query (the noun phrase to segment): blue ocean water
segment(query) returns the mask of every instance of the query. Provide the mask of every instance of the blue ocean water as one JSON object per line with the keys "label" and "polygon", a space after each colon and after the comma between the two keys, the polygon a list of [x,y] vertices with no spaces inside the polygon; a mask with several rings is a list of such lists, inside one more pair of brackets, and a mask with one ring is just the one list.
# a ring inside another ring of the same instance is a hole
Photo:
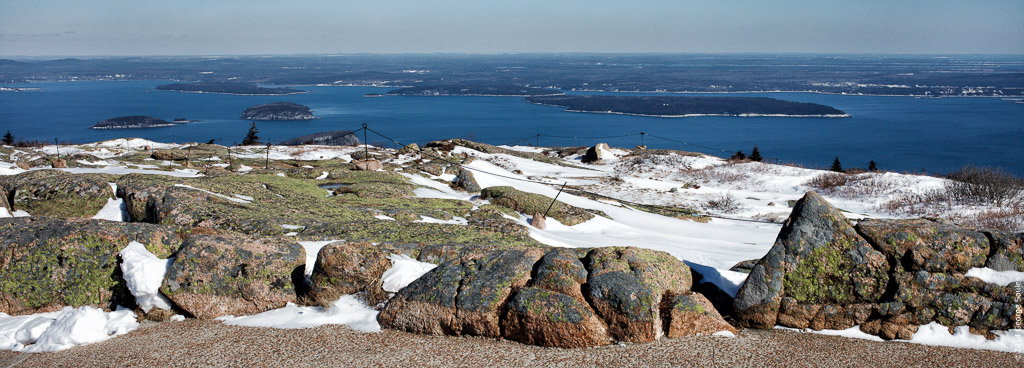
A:
{"label": "blue ocean water", "polygon": [[[529,104],[516,97],[362,97],[367,93],[384,93],[390,88],[315,86],[296,87],[313,93],[287,96],[242,96],[158,91],[153,88],[168,81],[90,81],[82,82],[50,82],[8,86],[40,88],[36,91],[0,92],[0,131],[10,130],[18,139],[82,143],[124,137],[142,137],[164,142],[207,141],[214,138],[219,144],[233,144],[243,139],[251,121],[239,120],[240,113],[249,106],[276,101],[288,101],[310,106],[321,119],[310,121],[256,122],[262,138],[272,142],[320,131],[361,128],[361,123],[398,141],[419,143],[448,138],[465,138],[492,144],[507,144],[542,133],[540,146],[579,146],[605,142],[613,146],[632,147],[641,143],[641,135],[602,139],[553,138],[549,136],[613,136],[645,132],[644,143],[651,148],[670,148],[727,156],[738,149],[748,152],[756,143],[764,156],[810,167],[827,167],[837,155],[845,167],[865,167],[871,159],[885,170],[949,172],[967,164],[999,167],[1018,176],[1024,176],[1024,105],[999,98],[928,98],[831,95],[804,93],[758,93],[714,94],[740,96],[760,96],[830,105],[851,114],[852,118],[713,117],[663,118],[565,112],[561,108]],[[167,120],[185,118],[202,122],[166,128],[122,130],[95,130],[87,129],[99,120],[126,115],[148,115]],[[370,144],[390,145],[390,141],[369,135]],[[522,144],[539,143],[531,137]]]}

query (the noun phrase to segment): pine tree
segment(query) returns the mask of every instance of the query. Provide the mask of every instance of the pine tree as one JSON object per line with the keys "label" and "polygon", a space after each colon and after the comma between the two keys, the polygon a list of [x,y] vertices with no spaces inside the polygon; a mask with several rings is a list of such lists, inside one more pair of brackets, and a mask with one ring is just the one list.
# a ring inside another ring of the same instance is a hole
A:
{"label": "pine tree", "polygon": [[5,145],[10,145],[8,146],[14,145],[14,137],[9,130],[8,130],[4,136],[3,136],[2,140]]}
{"label": "pine tree", "polygon": [[875,161],[871,160],[870,162],[869,160],[868,171],[878,171],[878,169]]}
{"label": "pine tree", "polygon": [[742,151],[738,151],[732,155],[731,159],[734,160],[746,160],[747,158],[746,154]]}
{"label": "pine tree", "polygon": [[759,151],[758,145],[754,145],[753,149],[749,157],[751,161],[761,162],[763,158],[762,157]]}
{"label": "pine tree", "polygon": [[242,145],[254,145],[259,143],[258,130],[255,124],[255,119],[251,125],[246,136],[242,141]]}
{"label": "pine tree", "polygon": [[836,156],[833,163],[832,162],[831,171],[838,172],[843,172],[842,166],[838,158],[838,156]]}

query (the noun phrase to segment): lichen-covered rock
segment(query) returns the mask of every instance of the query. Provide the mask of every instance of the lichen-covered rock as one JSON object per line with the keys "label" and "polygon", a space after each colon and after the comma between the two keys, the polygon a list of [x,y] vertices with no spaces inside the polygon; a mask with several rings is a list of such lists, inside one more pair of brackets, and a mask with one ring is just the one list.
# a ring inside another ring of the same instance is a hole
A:
{"label": "lichen-covered rock", "polygon": [[698,293],[679,295],[669,301],[668,329],[665,335],[670,338],[675,338],[700,334],[709,335],[721,331],[738,332],[735,328],[726,322],[707,298]]}
{"label": "lichen-covered rock", "polygon": [[152,152],[151,155],[152,158],[158,160],[167,160],[171,161],[180,160],[185,160],[187,157],[187,153],[179,149],[165,149],[163,150],[157,150]]}
{"label": "lichen-covered rock", "polygon": [[580,286],[587,282],[588,271],[572,249],[557,248],[550,251],[542,257],[535,267],[535,274],[531,282],[531,286],[561,293],[567,295],[585,303],[585,299]]}
{"label": "lichen-covered rock", "polygon": [[898,260],[904,271],[909,272],[923,271],[934,272],[950,272],[963,273],[974,267],[984,267],[989,253],[989,243],[987,237],[981,232],[967,230],[925,220],[882,220],[866,219],[858,223],[857,229],[868,241],[877,246],[884,254],[892,259]]}
{"label": "lichen-covered rock", "polygon": [[504,329],[505,337],[523,343],[544,346],[567,348],[576,348],[605,345],[612,342],[603,323],[586,302],[562,293],[534,287],[527,287],[518,291],[509,303],[508,315],[504,320]]}
{"label": "lichen-covered rock", "polygon": [[[738,321],[746,327],[771,328],[780,320],[779,315],[782,298],[789,297],[802,304],[826,304],[839,305],[877,301],[885,291],[889,281],[889,266],[884,255],[874,249],[858,235],[847,219],[836,209],[814,192],[808,192],[795,206],[793,212],[784,225],[773,247],[752,269],[745,284],[737,294],[734,305]],[[799,316],[794,316],[793,320],[805,320]]]}
{"label": "lichen-covered rock", "polygon": [[986,266],[998,271],[1013,271],[1024,272],[1024,233],[994,232],[988,233],[993,241],[991,245],[993,249],[986,263]]}
{"label": "lichen-covered rock", "polygon": [[478,192],[482,189],[475,179],[473,172],[467,169],[460,169],[455,183],[458,187],[462,188],[468,192]]}
{"label": "lichen-covered rock", "polygon": [[586,210],[569,205],[559,201],[555,201],[552,207],[553,198],[537,194],[520,191],[510,186],[485,187],[481,192],[481,199],[488,199],[492,204],[509,208],[518,212],[529,214],[540,213],[545,213],[550,206],[547,216],[556,219],[563,224],[570,226],[585,222],[593,218],[594,214]]}
{"label": "lichen-covered rock", "polygon": [[401,148],[398,152],[400,154],[414,154],[419,152],[420,150],[419,146],[415,143],[411,143]]}
{"label": "lichen-covered rock", "polygon": [[500,321],[502,309],[513,291],[527,285],[534,263],[543,256],[543,250],[536,248],[498,251],[483,255],[470,255],[458,260],[443,263],[398,292],[379,314],[378,320],[383,327],[428,334],[471,335],[489,337],[501,337]]}
{"label": "lichen-covered rock", "polygon": [[59,170],[34,170],[11,176],[0,176],[0,184],[4,189],[10,210],[23,210],[35,216],[74,218],[92,218],[106,203],[107,199],[114,196],[112,188],[108,183],[114,181],[112,176],[96,174],[72,174]]}
{"label": "lichen-covered rock", "polygon": [[656,340],[663,335],[660,308],[663,298],[670,298],[688,292],[692,284],[689,267],[677,259],[666,253],[651,250],[634,248],[609,247],[593,249],[582,261],[589,270],[587,298],[596,312],[607,323],[609,334],[616,340],[634,342],[648,342]]}
{"label": "lichen-covered rock", "polygon": [[342,295],[363,293],[369,305],[374,305],[387,300],[388,295],[381,287],[381,276],[391,265],[391,261],[387,257],[394,251],[389,247],[362,242],[355,243],[337,242],[323,246],[316,258],[316,263],[311,276],[311,284],[309,294],[311,304],[326,306],[335,301]]}
{"label": "lichen-covered rock", "polygon": [[915,273],[903,272],[896,273],[894,278],[899,286],[895,297],[898,301],[906,305],[908,310],[917,318],[912,322],[921,325],[934,321],[949,327],[968,325],[980,331],[1012,329],[1014,317],[1015,304],[1019,304],[1013,287],[986,283],[976,278],[968,277],[955,273],[929,273],[922,270]]}
{"label": "lichen-covered rock", "polygon": [[134,299],[124,284],[117,258],[119,251],[132,241],[139,241],[159,257],[166,257],[178,249],[181,239],[175,229],[148,224],[127,223],[96,220],[32,217],[0,219],[0,312],[16,315],[58,310],[64,306],[91,306],[111,309],[117,306],[134,307]]}
{"label": "lichen-covered rock", "polygon": [[200,319],[210,319],[225,315],[245,315],[254,314],[281,307],[297,299],[292,277],[297,268],[304,269],[304,254],[301,246],[289,239],[268,238],[256,239],[239,235],[210,236],[206,235],[194,235],[185,240],[168,271],[160,291],[178,306]]}
{"label": "lichen-covered rock", "polygon": [[361,171],[374,171],[381,170],[383,167],[380,161],[373,159],[364,159],[362,160],[353,161],[353,169]]}

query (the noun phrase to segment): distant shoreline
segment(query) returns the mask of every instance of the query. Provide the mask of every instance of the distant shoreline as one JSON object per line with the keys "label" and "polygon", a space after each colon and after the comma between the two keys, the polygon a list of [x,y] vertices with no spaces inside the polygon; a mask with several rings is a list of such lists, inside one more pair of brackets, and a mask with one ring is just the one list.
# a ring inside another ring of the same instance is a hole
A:
{"label": "distant shoreline", "polygon": [[154,89],[150,91],[171,92],[185,93],[202,94],[217,94],[226,95],[249,96],[280,96],[295,95],[309,93],[314,91],[304,91],[287,93],[273,94],[268,93],[266,94],[253,94],[237,93],[221,92],[199,91],[176,90],[172,89]]}

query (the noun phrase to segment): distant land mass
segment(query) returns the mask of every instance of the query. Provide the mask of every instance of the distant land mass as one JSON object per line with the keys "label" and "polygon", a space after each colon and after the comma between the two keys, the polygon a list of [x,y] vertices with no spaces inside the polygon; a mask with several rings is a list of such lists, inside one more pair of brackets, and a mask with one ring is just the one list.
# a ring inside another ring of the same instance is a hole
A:
{"label": "distant land mass", "polygon": [[800,117],[850,117],[845,112],[826,105],[788,101],[762,97],[695,97],[673,96],[598,96],[562,95],[560,96],[533,96],[525,98],[528,102],[545,105],[565,107],[567,111],[575,112],[608,113],[661,117],[714,116],[777,116]]}
{"label": "distant land mass", "polygon": [[359,145],[360,141],[358,137],[350,131],[346,130],[333,131],[321,132],[288,139],[277,144],[282,145],[307,145],[305,144],[318,145],[347,146]]}
{"label": "distant land mass", "polygon": [[91,129],[135,129],[146,128],[169,127],[176,126],[183,122],[170,122],[160,119],[148,116],[123,116],[104,120],[96,123]]}
{"label": "distant land mass", "polygon": [[253,106],[246,109],[241,115],[241,119],[248,120],[309,120],[316,119],[309,107],[291,102],[273,102],[275,103],[264,104]]}
{"label": "distant land mass", "polygon": [[204,83],[177,83],[157,86],[156,90],[198,93],[211,93],[241,95],[287,95],[305,93],[306,91],[283,87],[268,88],[266,87],[260,87],[254,84],[244,83],[202,82]]}
{"label": "distant land mass", "polygon": [[516,86],[471,85],[438,85],[428,86],[418,86],[398,89],[387,92],[387,95],[412,96],[525,96],[558,95],[563,94],[563,92],[554,89]]}

